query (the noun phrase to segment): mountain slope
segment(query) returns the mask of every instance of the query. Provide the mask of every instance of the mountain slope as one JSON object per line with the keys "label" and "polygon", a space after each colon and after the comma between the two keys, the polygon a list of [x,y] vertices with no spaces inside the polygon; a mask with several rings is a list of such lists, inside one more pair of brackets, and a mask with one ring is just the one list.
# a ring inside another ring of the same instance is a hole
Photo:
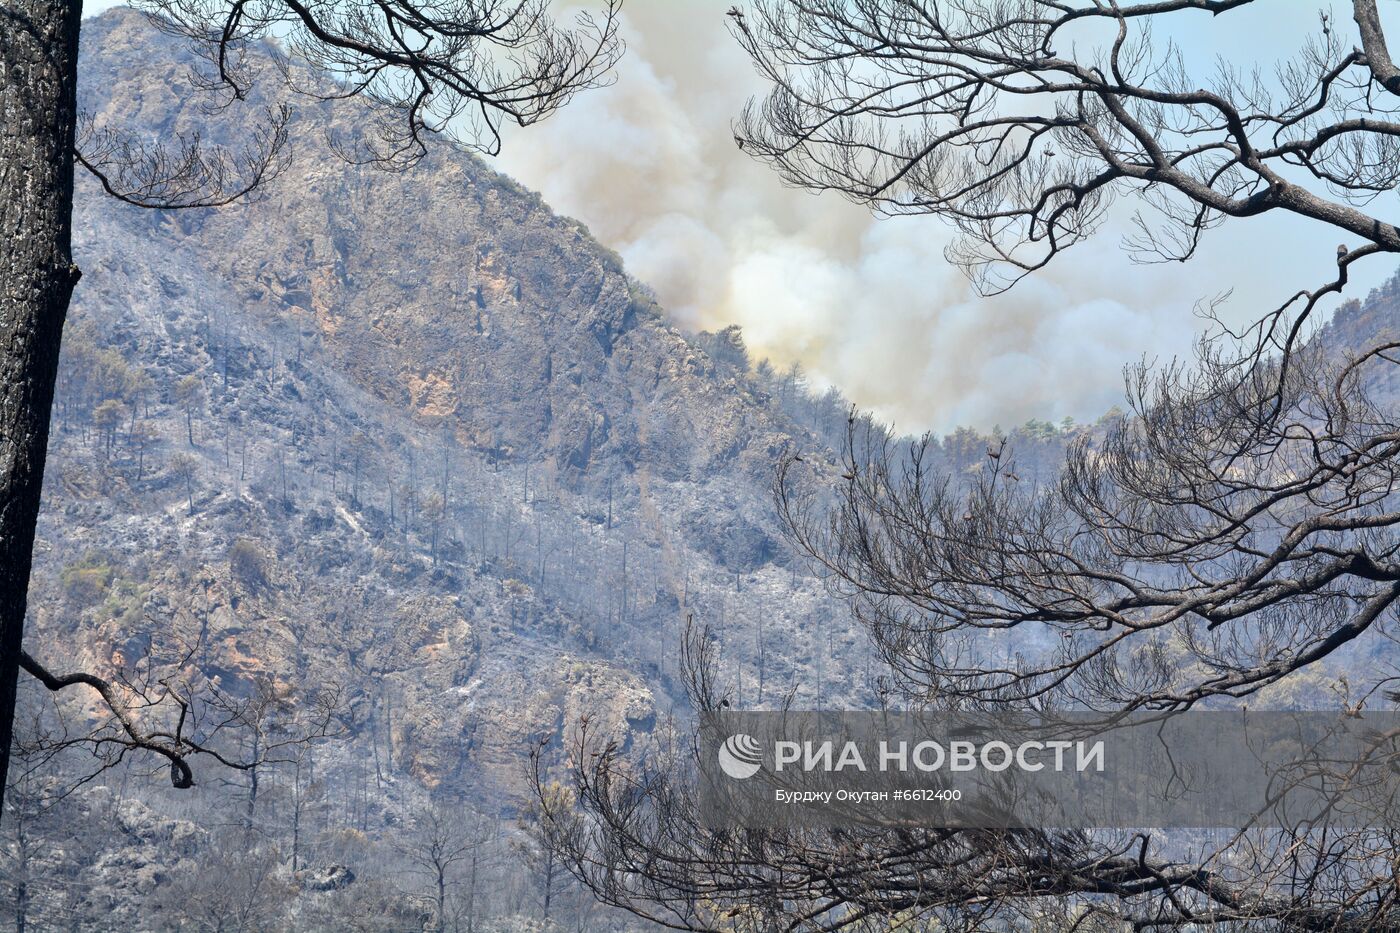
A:
{"label": "mountain slope", "polygon": [[[784,447],[816,443],[770,402],[744,369],[721,363],[667,324],[644,293],[578,223],[554,215],[535,197],[442,140],[415,169],[396,175],[330,158],[324,139],[366,118],[361,104],[298,101],[290,166],[259,198],[226,209],[169,213],[128,208],[85,185],[80,195],[76,252],[85,274],[70,323],[36,574],[31,647],[45,655],[62,639],[70,657],[102,670],[132,655],[156,631],[199,629],[208,668],[230,685],[264,676],[284,685],[342,684],[360,706],[355,742],[421,782],[506,800],[529,736],[577,718],[593,696],[622,734],[646,729],[678,699],[673,656],[684,617],[693,612],[717,627],[738,657],[734,687],[751,702],[795,691],[851,696],[866,689],[858,671],[831,672],[856,635],[814,580],[788,567],[767,500],[772,463]],[[194,59],[138,15],[119,9],[84,24],[84,106],[150,138],[201,124],[207,138],[232,142],[263,100],[213,113],[186,89]],[[107,577],[97,593],[75,594],[64,584],[91,563]],[[246,554],[261,568],[251,584],[236,567]],[[115,401],[122,414],[107,428],[96,410]],[[113,353],[130,372],[111,376]]]}
{"label": "mountain slope", "polygon": [[[480,807],[509,828],[521,807],[522,770],[533,743],[586,717],[638,758],[666,743],[668,717],[685,713],[675,654],[688,616],[714,629],[726,686],[736,705],[860,706],[871,701],[872,660],[848,613],[784,548],[768,490],[777,456],[796,446],[822,471],[846,422],[840,397],[811,398],[748,362],[737,332],[688,336],[669,326],[647,293],[585,229],[444,139],[404,174],[353,166],[332,156],[326,139],[352,137],[371,122],[363,103],[295,99],[294,148],[286,171],[256,199],[219,210],[160,212],[121,206],[84,181],[77,211],[76,252],[84,273],[67,331],[33,585],[29,650],[56,668],[114,672],[154,654],[240,698],[268,688],[295,706],[319,688],[337,687],[345,739],[317,746],[296,770],[269,766],[253,779],[202,763],[194,790],[174,793],[139,760],[100,778],[79,809],[120,829],[64,847],[56,877],[89,877],[95,896],[75,902],[60,881],[34,887],[35,905],[90,929],[177,927],[196,880],[242,862],[218,843],[218,826],[244,821],[259,828],[281,872],[299,845],[302,865],[348,862],[361,879],[348,893],[297,894],[278,908],[293,928],[347,929],[375,880],[393,875],[385,859],[429,798]],[[235,146],[277,82],[262,83],[248,102],[212,112],[192,87],[190,54],[135,13],[118,9],[84,23],[82,102],[102,119],[154,140],[199,127],[207,139]],[[1015,438],[1027,477],[1053,472],[1067,431],[1033,424]],[[1363,340],[1393,301],[1394,290],[1340,315],[1329,332],[1340,342]],[[942,455],[959,472],[985,461],[986,437],[964,430],[943,444]],[[491,910],[522,912],[535,880],[503,867]],[[77,722],[99,713],[86,698],[66,698],[63,710]],[[296,842],[308,787],[319,787]],[[70,780],[92,763],[66,762]]]}
{"label": "mountain slope", "polygon": [[[789,446],[821,449],[752,376],[736,334],[693,340],[668,325],[646,293],[583,228],[443,139],[404,174],[351,165],[330,155],[327,138],[358,132],[369,118],[363,103],[294,99],[293,150],[285,172],[256,198],[218,211],[148,212],[107,199],[88,179],[80,183],[74,249],[84,274],[68,324],[30,603],[29,650],[58,670],[159,671],[241,698],[274,695],[285,718],[319,691],[334,690],[344,738],[315,746],[301,763],[241,773],[199,763],[194,790],[173,792],[147,759],[122,761],[85,808],[136,805],[131,830],[64,849],[72,871],[92,876],[100,901],[62,908],[138,929],[163,927],[185,907],[181,886],[223,851],[217,827],[233,822],[255,824],[282,853],[301,846],[300,862],[348,861],[362,877],[388,879],[380,861],[430,798],[481,808],[513,827],[533,742],[583,719],[639,757],[666,739],[669,716],[684,713],[675,655],[687,617],[714,629],[736,703],[860,703],[869,691],[869,656],[846,611],[785,553],[767,489],[776,457]],[[153,140],[198,128],[205,139],[236,146],[277,83],[268,81],[245,103],[214,110],[191,87],[195,58],[138,14],[118,9],[84,22],[82,103],[102,120]],[[66,694],[58,708],[73,726],[102,721],[93,698]],[[502,893],[519,910],[534,880],[503,867]],[[293,837],[308,785],[318,787],[313,819]],[[64,889],[35,886],[34,903],[56,911]],[[68,784],[95,768],[79,754],[60,769]],[[167,851],[148,842],[174,833],[195,841]],[[146,866],[140,885],[124,886],[133,859]],[[32,684],[25,702],[44,720],[43,699]],[[362,834],[372,849],[345,849],[347,831]],[[235,734],[224,751],[246,755],[246,737]]]}

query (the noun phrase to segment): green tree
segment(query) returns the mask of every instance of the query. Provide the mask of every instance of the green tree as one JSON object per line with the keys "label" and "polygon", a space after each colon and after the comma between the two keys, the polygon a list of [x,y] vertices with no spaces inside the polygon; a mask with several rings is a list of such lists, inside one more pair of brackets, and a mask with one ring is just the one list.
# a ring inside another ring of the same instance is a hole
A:
{"label": "green tree", "polygon": [[195,458],[185,453],[178,453],[170,460],[170,471],[172,476],[184,486],[188,503],[188,514],[193,515],[194,511],[193,490],[198,471]]}
{"label": "green tree", "polygon": [[121,402],[114,398],[110,398],[98,404],[94,409],[92,417],[94,426],[101,432],[104,448],[104,455],[110,457],[112,447],[116,432],[126,418],[126,408]]}
{"label": "green tree", "polygon": [[360,481],[363,468],[366,462],[373,452],[374,446],[366,434],[357,430],[351,437],[348,444],[351,461],[352,473],[352,485],[351,492],[352,500],[358,507],[360,492]]}
{"label": "green tree", "polygon": [[262,551],[257,542],[251,539],[240,537],[229,547],[228,560],[230,571],[234,578],[251,590],[258,590],[268,585],[267,573]]}
{"label": "green tree", "polygon": [[159,440],[160,435],[146,422],[142,421],[133,423],[128,432],[129,444],[135,448],[137,457],[137,470],[135,478],[135,482],[139,483],[144,477],[145,461],[148,449]]}
{"label": "green tree", "polygon": [[423,499],[420,509],[421,517],[428,522],[430,534],[430,554],[435,565],[438,561],[438,544],[441,525],[446,513],[444,501],[440,494],[436,492],[430,492]]}
{"label": "green tree", "polygon": [[203,405],[205,394],[203,384],[197,375],[191,375],[183,378],[176,383],[172,391],[172,396],[175,404],[181,408],[184,413],[187,430],[187,441],[192,448],[194,444],[192,425],[195,410]]}

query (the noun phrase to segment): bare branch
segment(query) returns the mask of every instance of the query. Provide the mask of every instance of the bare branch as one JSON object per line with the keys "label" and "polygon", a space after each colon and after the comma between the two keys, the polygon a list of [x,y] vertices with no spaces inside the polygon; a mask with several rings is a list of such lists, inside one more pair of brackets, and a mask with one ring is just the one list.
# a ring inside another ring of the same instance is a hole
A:
{"label": "bare branch", "polygon": [[206,146],[196,133],[179,137],[173,145],[139,140],[125,132],[110,128],[98,128],[90,114],[80,115],[75,151],[77,161],[97,179],[108,194],[134,206],[166,210],[222,206],[240,199],[277,177],[286,166],[290,109],[285,105],[267,110],[265,124],[256,129],[247,148],[236,155],[219,148]]}
{"label": "bare branch", "polygon": [[1367,52],[1346,48],[1324,14],[1321,31],[1269,79],[1223,69],[1209,85],[1188,74],[1181,52],[1170,42],[1153,42],[1152,26],[1209,13],[1222,19],[1251,1],[1076,4],[1034,0],[989,4],[962,0],[934,5],[913,0],[808,0],[798,3],[764,1],[751,12],[731,11],[732,31],[773,87],[766,99],[747,108],[735,133],[745,151],[774,166],[792,185],[833,191],[892,214],[935,214],[950,222],[962,236],[949,253],[987,293],[1003,290],[1097,230],[1108,206],[1124,195],[1142,196],[1152,214],[1129,244],[1135,255],[1185,260],[1194,254],[1201,234],[1225,219],[1282,211],[1321,221],[1385,252],[1400,252],[1400,234],[1393,221],[1363,209],[1400,183],[1394,95],[1369,93],[1392,71],[1373,0],[1354,4]]}
{"label": "bare branch", "polygon": [[[27,652],[21,652],[20,666],[53,694],[81,685],[96,691],[117,729],[101,724],[86,734],[37,739],[40,751],[85,746],[102,756],[104,749],[115,749],[114,763],[131,751],[144,751],[165,759],[169,764],[172,786],[183,790],[195,786],[191,759],[204,755],[223,767],[244,771],[293,759],[286,757],[307,744],[338,736],[338,691],[330,689],[308,698],[306,710],[294,711],[286,698],[266,684],[257,684],[248,696],[240,698],[212,686],[198,687],[192,682],[175,678],[195,654],[192,648],[170,663],[148,663],[135,673],[122,671],[113,680],[87,672],[54,674]],[[251,754],[230,752],[220,747],[229,732],[250,740]]]}
{"label": "bare branch", "polygon": [[254,78],[244,61],[244,50],[253,42],[275,37],[290,58],[282,76],[294,91],[320,100],[361,97],[379,107],[378,124],[360,132],[354,141],[335,141],[347,158],[401,168],[423,156],[426,136],[441,133],[492,155],[500,152],[502,124],[526,126],[548,117],[581,90],[605,84],[624,47],[618,36],[618,0],[607,0],[598,16],[579,14],[575,29],[560,29],[548,14],[548,0],[432,0],[428,3],[306,2],[299,0],[145,0],[140,4],[163,29],[198,43],[214,67],[212,85],[227,88],[237,97],[246,96]]}

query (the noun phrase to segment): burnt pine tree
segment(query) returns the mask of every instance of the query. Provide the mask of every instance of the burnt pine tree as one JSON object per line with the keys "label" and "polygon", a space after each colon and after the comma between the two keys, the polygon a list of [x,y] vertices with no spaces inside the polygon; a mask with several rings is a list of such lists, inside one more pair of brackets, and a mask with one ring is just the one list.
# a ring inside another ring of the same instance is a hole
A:
{"label": "burnt pine tree", "polygon": [[[22,653],[23,620],[61,337],[67,307],[81,275],[70,251],[75,165],[93,174],[107,193],[133,204],[160,209],[216,206],[230,202],[273,178],[283,165],[291,110],[273,107],[240,152],[209,149],[194,136],[155,146],[79,112],[77,92],[81,3],[76,0],[7,0],[0,12],[0,349],[0,794],[8,768],[16,685],[20,665],[41,674],[39,663]],[[318,72],[322,96],[363,96],[384,119],[370,143],[345,153],[357,159],[410,162],[422,153],[425,135],[442,131],[492,154],[499,150],[502,123],[529,124],[550,115],[577,91],[605,80],[622,49],[616,33],[616,1],[608,0],[599,18],[581,17],[576,29],[559,29],[547,14],[547,0],[433,0],[412,4],[346,0],[312,3],[295,0],[148,0],[136,3],[168,30],[187,38],[208,54],[208,91],[243,99],[254,76],[241,56],[251,43],[275,34],[290,53]],[[292,87],[290,69],[280,72],[295,93],[317,95],[317,88]]]}
{"label": "burnt pine tree", "polygon": [[[1370,391],[1400,360],[1400,343],[1387,336],[1347,354],[1306,338],[1306,326],[1327,297],[1344,291],[1353,264],[1400,253],[1400,232],[1393,220],[1400,173],[1400,78],[1375,0],[1352,0],[1350,20],[1335,20],[1326,5],[1295,55],[1272,68],[1227,62],[1197,74],[1168,38],[1180,23],[1230,31],[1255,0],[1006,0],[766,0],[729,11],[733,32],[773,88],[736,126],[738,144],[798,187],[835,192],[890,214],[933,214],[961,234],[950,253],[986,292],[1005,290],[1095,233],[1113,201],[1128,198],[1140,209],[1128,248],[1145,260],[1190,260],[1215,228],[1245,217],[1295,215],[1339,236],[1334,278],[1265,304],[1242,332],[1212,324],[1191,363],[1128,373],[1129,413],[1072,442],[1057,478],[1034,483],[1016,473],[1010,446],[995,445],[974,473],[951,474],[934,440],[899,445],[852,417],[836,487],[796,455],[782,463],[775,487],[790,538],[852,604],[887,668],[891,699],[915,707],[1179,711],[1202,705],[1236,705],[1282,685],[1332,686],[1347,709],[1399,701],[1393,646],[1400,589],[1400,432],[1395,410]],[[571,751],[579,808],[543,805],[545,840],[598,897],[677,929],[859,929],[931,922],[940,929],[1363,931],[1400,928],[1396,829],[1249,828],[1194,842],[1160,832],[974,831],[931,828],[805,832],[716,831],[707,826],[673,763],[625,763],[617,747],[582,737]],[[724,706],[703,637],[686,645],[696,707]],[[1346,659],[1349,677],[1328,685],[1319,674]]]}

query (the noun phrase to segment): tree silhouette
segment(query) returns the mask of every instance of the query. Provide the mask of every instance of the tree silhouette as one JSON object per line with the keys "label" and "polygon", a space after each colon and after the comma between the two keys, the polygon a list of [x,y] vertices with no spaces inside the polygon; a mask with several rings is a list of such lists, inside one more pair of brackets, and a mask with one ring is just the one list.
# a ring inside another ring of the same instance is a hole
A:
{"label": "tree silhouette", "polygon": [[[1253,327],[1233,333],[1216,322],[1191,363],[1129,371],[1129,412],[1072,443],[1058,479],[1034,484],[1017,473],[1013,448],[995,444],[972,473],[951,473],[933,440],[898,445],[852,416],[837,483],[795,454],[781,463],[775,493],[790,538],[852,604],[888,667],[887,701],[918,707],[1172,711],[1239,702],[1279,683],[1297,683],[1349,650],[1381,659],[1353,675],[1348,707],[1396,700],[1387,624],[1400,597],[1400,504],[1395,500],[1400,428],[1368,388],[1396,359],[1393,340],[1345,356],[1305,339],[1307,322],[1363,258],[1400,252],[1400,230],[1384,218],[1400,179],[1400,84],[1374,0],[1355,0],[1349,27],[1320,12],[1318,31],[1272,75],[1224,62],[1214,77],[1191,73],[1180,50],[1149,32],[1207,14],[1220,30],[1251,0],[1182,0],[1071,4],[1042,0],[997,3],[917,0],[768,0],[729,13],[734,33],[773,88],[737,125],[736,142],[801,188],[836,192],[890,214],[931,214],[949,221],[961,235],[948,253],[986,293],[1008,289],[1096,231],[1115,198],[1134,198],[1139,209],[1129,248],[1141,260],[1190,260],[1211,230],[1238,217],[1293,214],[1341,233],[1335,278],[1262,308]],[[935,921],[945,928],[1372,930],[1400,925],[1391,830],[1248,829],[1192,846],[1163,832],[966,831],[724,832],[709,829],[688,793],[683,768],[626,763],[616,748],[580,740],[570,753],[581,808],[552,808],[547,839],[599,898],[680,929],[716,929],[730,916],[757,916],[764,929],[816,929]],[[693,699],[700,710],[722,706],[703,638],[688,647]]]}

